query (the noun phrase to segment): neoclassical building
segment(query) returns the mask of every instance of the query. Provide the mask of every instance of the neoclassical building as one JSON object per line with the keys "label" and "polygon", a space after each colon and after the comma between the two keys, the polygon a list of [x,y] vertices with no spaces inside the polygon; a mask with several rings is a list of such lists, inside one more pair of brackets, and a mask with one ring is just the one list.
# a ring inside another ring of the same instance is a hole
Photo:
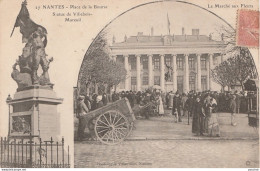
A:
{"label": "neoclassical building", "polygon": [[[174,91],[178,90],[181,92],[188,92],[191,90],[199,91],[212,90],[212,86],[213,82],[210,73],[210,69],[212,69],[223,61],[223,56],[222,54],[226,45],[223,41],[217,41],[213,40],[211,35],[200,35],[199,29],[192,29],[192,35],[186,35],[182,27],[182,35],[161,35],[159,36],[153,35],[153,27],[150,35],[144,35],[141,31],[135,36],[125,37],[123,42],[115,42],[115,38],[113,36],[113,44],[110,46],[112,57],[116,62],[123,63],[127,72],[127,79],[117,87],[117,91],[127,90],[140,91],[152,86],[160,87],[164,91]],[[167,73],[169,79],[165,79],[165,75]]]}

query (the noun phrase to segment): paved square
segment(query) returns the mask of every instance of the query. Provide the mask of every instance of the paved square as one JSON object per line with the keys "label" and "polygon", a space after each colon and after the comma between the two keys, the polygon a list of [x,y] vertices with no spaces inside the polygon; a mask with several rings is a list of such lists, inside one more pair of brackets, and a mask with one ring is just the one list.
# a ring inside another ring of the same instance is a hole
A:
{"label": "paved square", "polygon": [[230,125],[230,113],[220,113],[218,118],[220,125],[221,137],[215,137],[199,136],[201,137],[194,136],[191,132],[191,122],[189,126],[186,118],[184,118],[182,123],[174,123],[174,118],[169,114],[163,117],[152,117],[148,120],[137,120],[135,124],[135,128],[128,139],[119,144],[112,146],[102,144],[98,142],[89,141],[75,142],[75,159],[74,157],[75,167],[87,167],[94,168],[98,167],[111,168],[119,167],[128,168],[139,167],[143,168],[166,167],[174,168],[193,167],[198,167],[221,168],[221,167],[234,168],[240,167],[245,168],[254,168],[259,167],[259,137],[256,129],[248,126],[248,119],[246,114],[237,114],[237,121],[238,125],[234,127]]}

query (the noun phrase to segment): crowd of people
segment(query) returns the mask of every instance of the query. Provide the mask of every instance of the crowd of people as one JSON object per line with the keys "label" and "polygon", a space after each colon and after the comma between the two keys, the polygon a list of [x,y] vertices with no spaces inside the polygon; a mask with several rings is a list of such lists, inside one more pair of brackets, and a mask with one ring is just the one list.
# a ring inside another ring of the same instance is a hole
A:
{"label": "crowd of people", "polygon": [[[197,135],[202,135],[206,134],[212,136],[220,136],[216,112],[226,112],[231,113],[231,125],[236,127],[235,114],[241,112],[240,109],[244,110],[247,109],[246,97],[246,93],[237,91],[233,93],[229,92],[219,93],[215,91],[209,91],[199,92],[191,91],[187,94],[183,93],[181,94],[178,90],[175,94],[172,91],[165,93],[157,89],[146,89],[148,90],[135,92],[136,91],[128,91],[114,92],[108,95],[106,93],[94,94],[91,96],[79,96],[78,111],[78,115],[87,113],[90,111],[94,110],[123,98],[127,98],[135,114],[137,118],[142,117],[146,119],[153,115],[158,116],[163,116],[165,113],[165,109],[171,111],[171,113],[175,118],[175,122],[182,122],[183,116],[192,118],[192,132]],[[80,138],[84,134],[84,130],[87,124],[89,129],[93,128],[92,118],[85,117],[83,121],[80,120],[78,134]]]}

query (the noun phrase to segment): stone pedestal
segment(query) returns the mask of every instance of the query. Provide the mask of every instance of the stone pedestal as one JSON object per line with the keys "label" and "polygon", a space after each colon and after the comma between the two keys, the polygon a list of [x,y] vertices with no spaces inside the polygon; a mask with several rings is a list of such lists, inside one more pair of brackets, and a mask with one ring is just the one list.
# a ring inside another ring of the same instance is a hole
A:
{"label": "stone pedestal", "polygon": [[38,86],[32,86],[22,89],[24,90],[19,90],[14,94],[14,98],[6,101],[9,106],[9,131],[8,133],[10,138],[29,138],[30,134],[36,138],[40,138],[44,141],[46,140],[50,140],[51,136],[55,140],[59,140],[60,132],[60,115],[57,111],[57,105],[62,103],[63,99],[57,98],[56,94],[51,87]]}

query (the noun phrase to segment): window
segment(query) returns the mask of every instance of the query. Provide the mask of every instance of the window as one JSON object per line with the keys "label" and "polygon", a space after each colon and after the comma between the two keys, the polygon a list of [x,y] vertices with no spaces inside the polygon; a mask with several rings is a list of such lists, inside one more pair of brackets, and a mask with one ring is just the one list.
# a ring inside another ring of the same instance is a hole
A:
{"label": "window", "polygon": [[148,83],[149,85],[148,76],[143,76],[142,85],[148,85]]}
{"label": "window", "polygon": [[146,57],[147,58],[142,58],[142,61],[143,69],[147,70],[148,68],[148,58]]}
{"label": "window", "polygon": [[131,77],[131,85],[137,85],[137,82],[136,77]]}
{"label": "window", "polygon": [[181,94],[183,91],[183,76],[177,76],[177,89]]}
{"label": "window", "polygon": [[132,70],[136,70],[136,59],[137,58],[134,57],[130,58],[131,71]]}
{"label": "window", "polygon": [[124,58],[121,56],[117,56],[116,59],[116,63],[121,64],[125,63],[124,62]]}
{"label": "window", "polygon": [[201,76],[201,85],[202,91],[208,90],[207,89],[207,76]]}
{"label": "window", "polygon": [[160,87],[160,76],[154,76],[154,85],[159,85]]}
{"label": "window", "polygon": [[195,76],[189,76],[189,89],[191,90],[195,90]]}
{"label": "window", "polygon": [[183,69],[183,58],[181,57],[177,57],[177,69]]}
{"label": "window", "polygon": [[201,57],[201,69],[207,69],[206,62],[206,57]]}
{"label": "window", "polygon": [[166,66],[172,66],[171,62],[171,58],[170,57],[166,57],[165,60]]}
{"label": "window", "polygon": [[157,57],[155,57],[154,60],[154,69],[160,69],[160,59]]}
{"label": "window", "polygon": [[194,57],[189,57],[188,60],[189,65],[189,69],[195,69],[195,61]]}
{"label": "window", "polygon": [[136,91],[137,89],[137,82],[136,77],[131,77],[131,90]]}

